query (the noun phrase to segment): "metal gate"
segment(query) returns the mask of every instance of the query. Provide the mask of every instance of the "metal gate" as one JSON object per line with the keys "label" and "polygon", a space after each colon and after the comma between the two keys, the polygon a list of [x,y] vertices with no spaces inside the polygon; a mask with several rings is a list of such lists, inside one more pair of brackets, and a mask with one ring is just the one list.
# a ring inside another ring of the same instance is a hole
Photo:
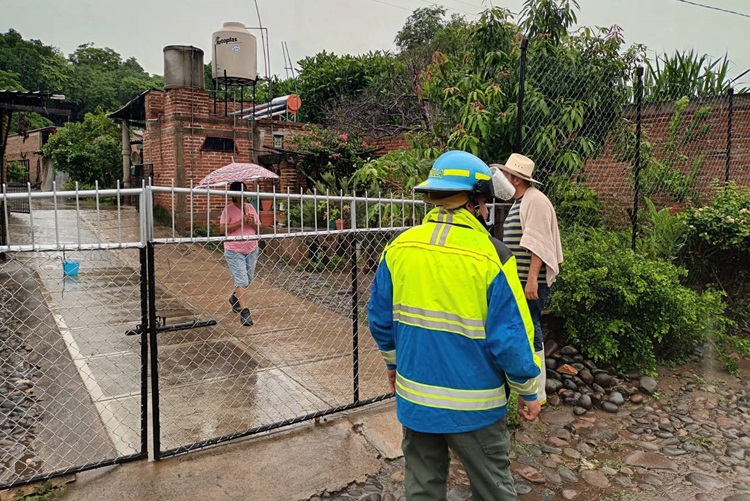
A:
{"label": "metal gate", "polygon": [[[8,259],[0,265],[0,485],[2,489],[89,469],[147,457],[147,337],[126,337],[125,331],[145,319],[145,246],[141,224],[134,209],[123,205],[124,195],[142,197],[143,190],[101,190],[89,192],[5,193],[1,200],[4,242],[0,249]],[[28,202],[28,213],[11,213],[9,209],[20,201]]]}
{"label": "metal gate", "polygon": [[[221,249],[226,238],[215,223],[230,197],[222,190],[144,187],[138,189],[5,193],[0,198],[2,208],[24,198],[30,203],[27,215],[2,210],[5,263],[0,264],[0,441],[0,489],[151,456],[157,459],[331,414],[388,398],[383,362],[367,330],[365,306],[379,253],[394,234],[424,216],[424,205],[413,200],[262,193],[248,194],[264,225],[262,236],[245,237],[261,246],[256,277],[248,291],[255,325],[244,328],[227,301],[233,286]],[[138,200],[137,209],[125,203],[132,196]]]}
{"label": "metal gate", "polygon": [[223,255],[223,242],[228,240],[217,223],[222,209],[231,202],[226,191],[152,187],[154,201],[173,215],[166,226],[157,227],[149,245],[153,289],[149,310],[154,312],[151,335],[152,380],[154,400],[154,456],[165,457],[323,416],[389,398],[382,358],[367,329],[366,304],[379,253],[396,232],[422,218],[426,206],[413,200],[267,193],[249,193],[248,202],[258,208],[264,231],[260,237],[245,237],[258,242],[260,249],[255,278],[247,290],[254,326],[244,327],[228,301],[234,286]]}
{"label": "metal gate", "polygon": [[[30,181],[30,163],[29,159],[21,159],[10,162],[19,164],[23,167],[25,174],[23,179],[22,179],[6,183],[6,191],[9,193],[25,193],[29,192],[28,185]],[[10,212],[20,213],[24,213],[28,214],[30,210],[30,199],[26,197],[19,198],[8,200],[8,208]]]}

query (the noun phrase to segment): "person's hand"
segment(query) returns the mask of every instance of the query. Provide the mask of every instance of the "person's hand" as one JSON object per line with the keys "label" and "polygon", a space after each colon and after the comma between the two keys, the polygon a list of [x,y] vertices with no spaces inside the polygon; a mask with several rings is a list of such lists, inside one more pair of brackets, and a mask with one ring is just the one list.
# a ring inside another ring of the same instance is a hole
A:
{"label": "person's hand", "polygon": [[387,372],[387,376],[389,387],[391,392],[395,392],[395,391],[396,369],[388,369]]}
{"label": "person's hand", "polygon": [[529,300],[533,301],[539,299],[538,292],[538,282],[535,278],[533,281],[530,277],[526,284],[525,289],[525,297]]}
{"label": "person's hand", "polygon": [[520,397],[518,399],[518,412],[525,420],[530,421],[534,421],[538,415],[541,411],[541,405],[538,400],[532,401],[527,401]]}

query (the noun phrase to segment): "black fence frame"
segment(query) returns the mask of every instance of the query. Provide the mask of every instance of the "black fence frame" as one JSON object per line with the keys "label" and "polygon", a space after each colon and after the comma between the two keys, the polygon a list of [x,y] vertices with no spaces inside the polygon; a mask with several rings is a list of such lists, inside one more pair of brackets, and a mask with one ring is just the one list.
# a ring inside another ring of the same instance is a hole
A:
{"label": "black fence frame", "polygon": [[382,394],[364,400],[360,399],[359,366],[359,323],[359,269],[357,264],[358,248],[358,230],[343,230],[341,235],[345,240],[350,274],[351,322],[352,348],[351,356],[352,366],[352,394],[351,403],[330,408],[233,433],[196,442],[165,450],[161,446],[161,417],[159,403],[158,333],[167,330],[171,331],[198,328],[216,324],[213,320],[161,326],[158,323],[156,307],[155,258],[155,244],[150,242],[143,251],[146,255],[147,271],[142,281],[142,288],[145,287],[146,307],[148,314],[144,314],[142,336],[148,335],[148,346],[151,376],[153,441],[152,446],[153,456],[157,460],[199,450],[207,447],[312,420],[382,401],[394,397],[393,393]]}

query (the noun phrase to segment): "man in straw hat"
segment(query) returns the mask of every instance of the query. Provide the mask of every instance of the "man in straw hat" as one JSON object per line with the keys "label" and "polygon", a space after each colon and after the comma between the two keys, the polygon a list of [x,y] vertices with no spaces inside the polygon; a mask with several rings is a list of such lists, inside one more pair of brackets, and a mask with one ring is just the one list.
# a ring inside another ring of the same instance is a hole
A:
{"label": "man in straw hat", "polygon": [[484,222],[488,216],[486,201],[495,195],[491,169],[475,155],[453,150],[438,157],[427,179],[414,189],[425,194],[425,200],[438,206],[427,213],[421,224],[401,233],[384,250],[374,279],[368,310],[370,330],[386,363],[389,386],[396,394],[398,420],[403,424],[403,448],[406,464],[405,488],[407,500],[445,500],[451,448],[458,455],[469,477],[473,501],[517,500],[509,465],[509,433],[506,423],[508,388],[520,394],[518,410],[526,420],[534,420],[539,412],[536,378],[540,371],[533,354],[531,318],[515,268],[515,258],[501,242],[491,237]]}
{"label": "man in straw hat", "polygon": [[[522,284],[534,325],[534,347],[536,354],[543,363],[545,357],[541,321],[541,316],[552,285],[557,277],[563,258],[562,249],[555,210],[548,198],[531,183],[539,183],[532,177],[535,165],[531,159],[519,154],[511,154],[505,164],[495,164],[491,166],[502,170],[515,189],[513,196],[514,202],[505,220],[503,230],[503,241],[516,257],[519,277]],[[546,372],[543,364],[538,383],[541,404],[546,403]]]}

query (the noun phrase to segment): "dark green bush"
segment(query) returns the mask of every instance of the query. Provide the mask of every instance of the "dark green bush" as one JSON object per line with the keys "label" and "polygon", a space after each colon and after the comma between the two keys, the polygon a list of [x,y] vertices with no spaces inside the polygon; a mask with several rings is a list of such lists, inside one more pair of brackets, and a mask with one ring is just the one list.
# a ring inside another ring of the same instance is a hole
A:
{"label": "dark green bush", "polygon": [[603,223],[602,218],[602,208],[596,192],[581,182],[574,182],[567,179],[552,176],[548,184],[548,196],[554,207],[561,226],[577,224],[588,227],[601,227]]}
{"label": "dark green bush", "polygon": [[730,372],[735,372],[737,365],[732,352],[737,352],[750,357],[750,189],[731,184],[727,186],[716,186],[716,196],[708,205],[689,211],[684,217],[684,225],[687,235],[687,243],[684,248],[683,261],[689,270],[688,283],[697,288],[703,288],[707,284],[725,292],[727,299],[727,316],[732,322],[730,332],[717,337],[714,343],[716,351]]}
{"label": "dark green bush", "polygon": [[28,173],[26,167],[18,162],[11,161],[6,165],[7,173],[7,180],[10,182],[24,182],[28,181]]}
{"label": "dark green bush", "polygon": [[724,306],[721,293],[711,290],[700,293],[681,285],[681,280],[687,275],[687,271],[666,261],[647,259],[637,255],[629,249],[626,235],[602,231],[582,230],[566,237],[564,244],[566,255],[561,274],[553,290],[551,311],[564,320],[565,332],[570,342],[574,343],[588,356],[597,361],[613,362],[621,372],[636,368],[651,372],[655,370],[658,360],[682,360],[713,331],[720,331],[725,327]]}

